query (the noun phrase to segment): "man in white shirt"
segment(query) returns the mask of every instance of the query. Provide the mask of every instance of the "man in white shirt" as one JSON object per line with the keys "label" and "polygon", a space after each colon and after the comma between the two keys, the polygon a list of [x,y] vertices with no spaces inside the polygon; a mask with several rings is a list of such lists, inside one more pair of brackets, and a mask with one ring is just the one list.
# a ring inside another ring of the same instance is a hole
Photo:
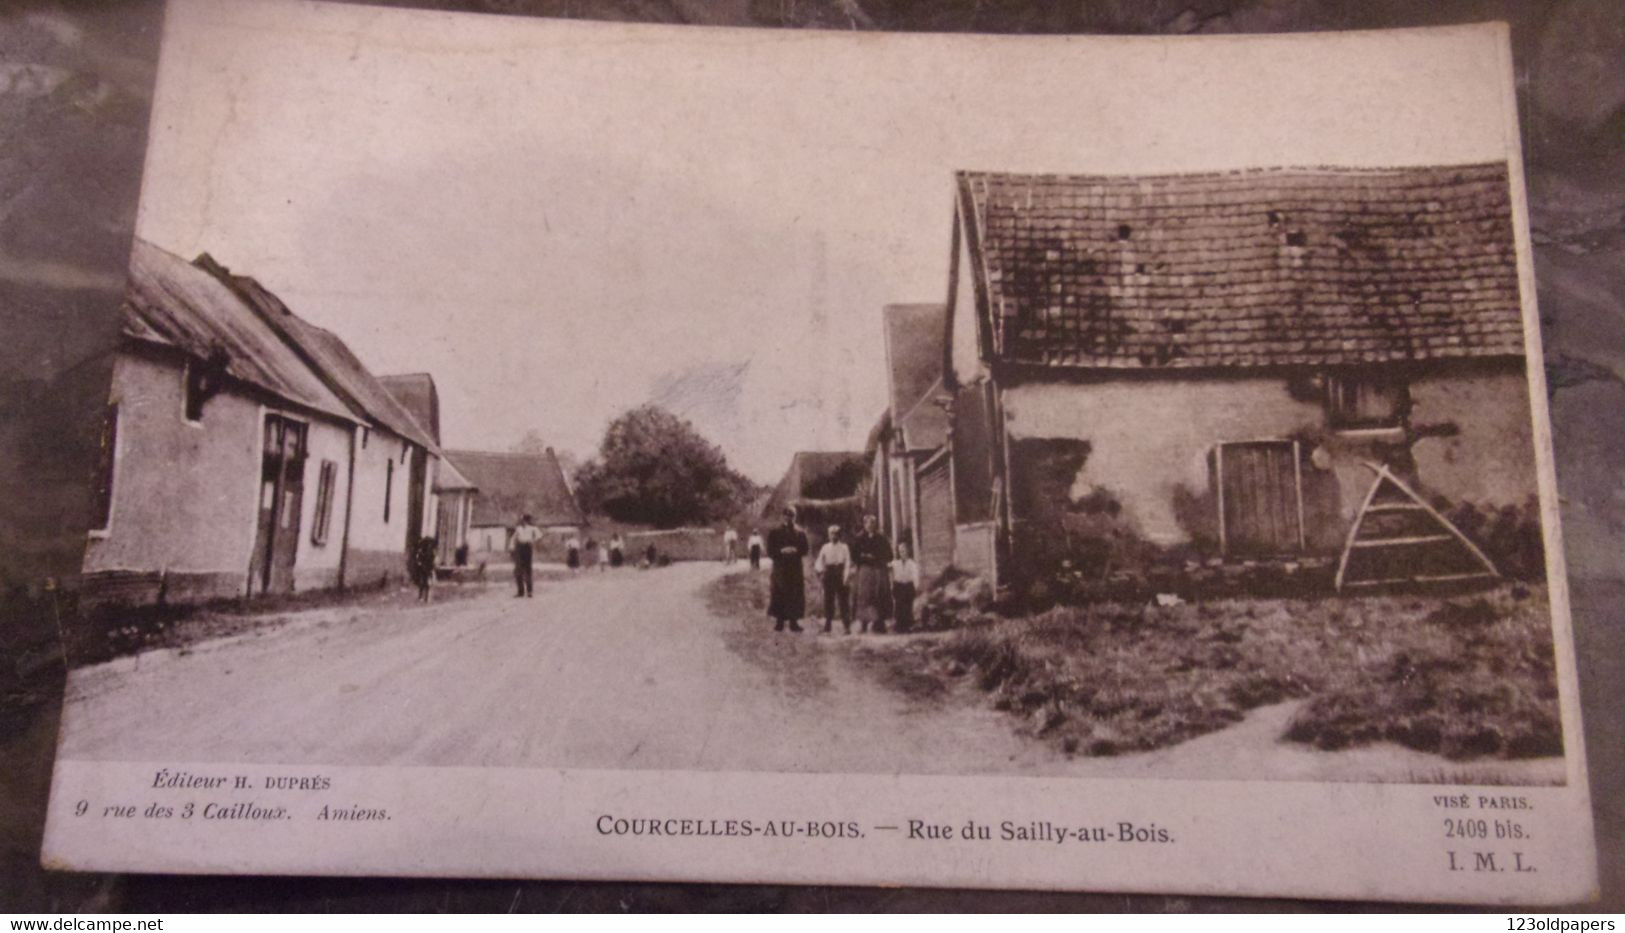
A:
{"label": "man in white shirt", "polygon": [[851,557],[849,547],[843,540],[840,526],[833,525],[828,528],[828,538],[815,559],[814,572],[823,584],[825,625],[822,632],[829,634],[832,629],[833,618],[838,607],[845,634],[850,634],[851,627],[850,610],[847,597],[847,583],[851,568]]}
{"label": "man in white shirt", "polygon": [[731,564],[735,561],[738,539],[738,532],[731,526],[725,529],[723,536],[723,548],[724,552],[723,561],[726,564]]}
{"label": "man in white shirt", "polygon": [[516,585],[518,590],[516,597],[533,597],[533,565],[535,544],[542,537],[542,531],[532,523],[532,517],[525,513],[521,518],[512,535],[512,552]]}

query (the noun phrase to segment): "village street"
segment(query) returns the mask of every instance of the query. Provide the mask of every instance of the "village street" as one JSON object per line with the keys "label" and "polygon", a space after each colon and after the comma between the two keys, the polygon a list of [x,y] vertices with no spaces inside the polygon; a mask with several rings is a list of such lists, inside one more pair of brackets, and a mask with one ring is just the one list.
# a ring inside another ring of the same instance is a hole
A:
{"label": "village street", "polygon": [[1014,735],[1001,715],[966,704],[911,711],[908,700],[841,662],[833,642],[815,650],[808,634],[792,658],[762,653],[776,637],[765,620],[750,629],[738,619],[713,617],[700,590],[724,569],[716,563],[686,563],[648,571],[628,570],[541,581],[535,599],[517,600],[505,586],[421,608],[311,610],[283,629],[195,646],[190,652],[156,651],[75,672],[70,682],[60,755],[65,758],[396,765],[540,766],[928,773],[1027,770],[1045,750]]}
{"label": "village street", "polygon": [[864,653],[894,640],[774,634],[766,620],[715,614],[706,604],[705,586],[731,569],[712,563],[681,563],[651,571],[625,570],[541,581],[534,600],[517,600],[505,586],[423,607],[325,608],[300,612],[283,628],[113,661],[72,673],[59,755],[66,759],[448,766],[490,766],[909,773],[1380,780],[1435,780],[1440,773],[1542,784],[1561,779],[1561,759],[1460,763],[1385,744],[1326,754],[1279,739],[1294,704],[1260,708],[1237,726],[1152,753],[1102,758],[1068,757],[1042,741],[1023,736],[972,687],[920,700],[887,685]]}

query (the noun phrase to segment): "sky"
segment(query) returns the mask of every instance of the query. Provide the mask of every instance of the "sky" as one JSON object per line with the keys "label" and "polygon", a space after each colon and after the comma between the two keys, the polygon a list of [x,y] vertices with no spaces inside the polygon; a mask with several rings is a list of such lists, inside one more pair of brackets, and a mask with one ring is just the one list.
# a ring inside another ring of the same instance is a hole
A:
{"label": "sky", "polygon": [[276,291],[297,313],[340,334],[376,373],[430,371],[439,387],[446,446],[505,449],[531,431],[577,456],[591,455],[611,417],[652,400],[690,419],[754,480],[773,482],[797,449],[859,449],[887,398],[881,311],[888,302],[942,301],[947,293],[955,169],[1129,173],[1308,164],[1396,165],[1507,158],[1504,38],[1497,27],[1307,37],[1010,38],[715,29],[556,21],[268,0],[174,0],[168,16],[137,229],[149,241],[189,258],[203,251]]}

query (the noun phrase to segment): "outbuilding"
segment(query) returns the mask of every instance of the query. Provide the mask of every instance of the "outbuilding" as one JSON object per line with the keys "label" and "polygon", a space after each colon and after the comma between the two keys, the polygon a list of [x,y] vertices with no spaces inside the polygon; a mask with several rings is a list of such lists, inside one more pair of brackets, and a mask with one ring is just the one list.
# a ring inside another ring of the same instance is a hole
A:
{"label": "outbuilding", "polygon": [[946,338],[956,516],[955,564],[1005,583],[1061,566],[1092,575],[1134,551],[1162,551],[1201,561],[1363,560],[1366,579],[1492,572],[1445,516],[1535,509],[1535,456],[1508,167],[1501,163],[1370,169],[1324,167],[1145,176],[958,174]]}

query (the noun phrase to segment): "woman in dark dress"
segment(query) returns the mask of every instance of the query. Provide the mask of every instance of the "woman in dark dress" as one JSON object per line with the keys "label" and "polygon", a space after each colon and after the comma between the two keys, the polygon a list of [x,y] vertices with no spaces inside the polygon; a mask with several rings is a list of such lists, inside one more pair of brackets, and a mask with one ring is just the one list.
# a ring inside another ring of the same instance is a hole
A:
{"label": "woman in dark dress", "polygon": [[783,515],[783,523],[768,533],[767,550],[771,561],[769,616],[775,620],[775,631],[783,631],[787,623],[793,632],[803,631],[799,621],[805,614],[805,589],[803,562],[809,551],[808,537],[795,525],[796,514],[794,508],[785,508]]}

